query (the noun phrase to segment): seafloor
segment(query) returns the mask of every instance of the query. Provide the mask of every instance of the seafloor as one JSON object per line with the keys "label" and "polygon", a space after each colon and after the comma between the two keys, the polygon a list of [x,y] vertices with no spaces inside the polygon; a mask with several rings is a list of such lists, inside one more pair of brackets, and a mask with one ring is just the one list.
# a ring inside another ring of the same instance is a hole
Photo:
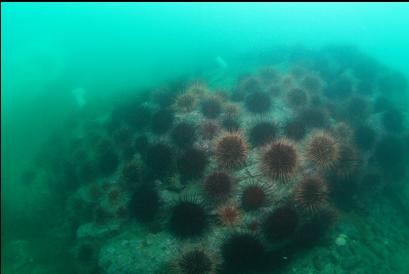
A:
{"label": "seafloor", "polygon": [[182,274],[227,273],[409,273],[409,198],[408,175],[409,132],[407,126],[407,79],[400,73],[382,64],[353,47],[345,46],[329,46],[321,49],[285,48],[247,56],[240,61],[240,69],[222,66],[218,70],[177,78],[150,89],[130,91],[119,98],[111,97],[88,100],[79,113],[63,123],[61,127],[45,145],[21,180],[27,190],[21,202],[26,205],[26,216],[13,219],[13,228],[4,227],[11,237],[2,236],[2,273],[178,273]]}

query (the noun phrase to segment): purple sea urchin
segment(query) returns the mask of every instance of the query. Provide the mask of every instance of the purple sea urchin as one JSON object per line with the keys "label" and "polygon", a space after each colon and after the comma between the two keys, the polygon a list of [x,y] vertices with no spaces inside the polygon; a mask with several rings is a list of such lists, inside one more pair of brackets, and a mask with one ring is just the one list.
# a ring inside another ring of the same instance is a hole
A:
{"label": "purple sea urchin", "polygon": [[153,170],[156,174],[165,174],[169,172],[173,166],[174,160],[174,154],[170,146],[166,144],[158,143],[160,144],[155,144],[149,147],[146,153],[145,160],[146,165]]}
{"label": "purple sea urchin", "polygon": [[185,122],[181,122],[174,127],[171,132],[171,138],[174,144],[178,146],[179,147],[188,147],[192,145],[196,139],[196,127],[192,124]]}
{"label": "purple sea urchin", "polygon": [[249,134],[249,140],[252,145],[256,147],[259,146],[265,145],[267,143],[271,141],[276,137],[277,133],[277,129],[274,123],[265,121],[267,122],[260,122],[256,124],[250,129]]}
{"label": "purple sea urchin", "polygon": [[236,119],[228,117],[226,117],[226,118],[222,120],[221,124],[223,128],[230,132],[236,132],[240,130],[240,122]]}
{"label": "purple sea urchin", "polygon": [[287,138],[297,141],[301,140],[305,135],[307,131],[306,130],[304,123],[300,120],[291,120],[293,121],[289,121],[285,126],[284,131]]}
{"label": "purple sea urchin", "polygon": [[238,233],[232,235],[226,239],[221,248],[222,255],[225,263],[228,268],[238,273],[245,271],[253,270],[259,268],[263,261],[265,253],[265,248],[262,243],[258,238],[251,234],[247,233]]}
{"label": "purple sea urchin", "polygon": [[301,111],[298,117],[299,120],[302,121],[307,128],[322,128],[326,126],[328,121],[328,115],[327,111],[323,108],[319,107],[311,107],[305,109]]}
{"label": "purple sea urchin", "polygon": [[286,95],[286,99],[290,107],[295,108],[299,108],[305,106],[308,102],[308,96],[306,92],[302,89],[298,88],[293,88],[289,90]]}
{"label": "purple sea urchin", "polygon": [[220,98],[216,96],[211,96],[208,98],[204,99],[201,103],[201,112],[206,118],[213,119],[217,118],[221,113],[223,109],[222,104],[222,102]]}
{"label": "purple sea urchin", "polygon": [[172,233],[179,237],[185,238],[197,236],[203,234],[205,230],[209,227],[209,215],[206,209],[198,200],[192,199],[182,199],[171,209],[171,213],[169,223],[169,227]]}
{"label": "purple sea urchin", "polygon": [[174,121],[174,112],[168,109],[162,109],[164,110],[160,110],[153,114],[152,119],[152,125],[151,123],[152,132],[156,134],[163,134],[167,132],[172,126]]}
{"label": "purple sea urchin", "polygon": [[205,179],[204,186],[204,190],[206,195],[212,199],[217,200],[221,200],[225,199],[229,196],[232,191],[233,185],[233,178],[227,173],[218,171],[211,174]]}
{"label": "purple sea urchin", "polygon": [[220,260],[217,255],[210,251],[202,247],[192,247],[194,248],[189,248],[183,251],[179,257],[174,263],[173,269],[175,274],[215,274],[220,266]]}
{"label": "purple sea urchin", "polygon": [[356,173],[357,172],[360,165],[360,156],[358,152],[354,146],[348,144],[344,144],[340,146],[339,153],[339,157],[333,169],[334,169],[336,175],[341,178],[346,178],[350,177]]}
{"label": "purple sea urchin", "polygon": [[268,214],[263,223],[262,226],[263,233],[267,240],[272,241],[272,242],[289,238],[295,232],[299,222],[298,216],[295,210],[288,206],[283,206]]}
{"label": "purple sea urchin", "polygon": [[272,105],[271,97],[267,93],[260,91],[256,92],[253,92],[246,96],[245,101],[245,106],[247,110],[253,113],[258,114],[264,113],[269,111]]}
{"label": "purple sea urchin", "polygon": [[153,184],[149,183],[150,184],[146,183],[136,188],[131,197],[129,204],[129,208],[130,214],[140,221],[143,222],[152,222],[158,214],[160,208],[161,202],[157,188]]}
{"label": "purple sea urchin", "polygon": [[180,155],[177,161],[177,166],[180,173],[184,178],[189,179],[193,179],[198,178],[202,176],[206,168],[208,161],[206,153],[204,151],[194,148],[189,148]]}

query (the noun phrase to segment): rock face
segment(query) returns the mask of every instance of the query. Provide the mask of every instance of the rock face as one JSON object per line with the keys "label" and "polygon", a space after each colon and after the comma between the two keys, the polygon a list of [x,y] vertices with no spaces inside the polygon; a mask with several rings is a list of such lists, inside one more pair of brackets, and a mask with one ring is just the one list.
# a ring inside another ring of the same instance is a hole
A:
{"label": "rock face", "polygon": [[404,207],[407,213],[408,212],[409,214],[409,184],[407,184],[406,187],[405,191],[402,194],[401,200],[402,200]]}
{"label": "rock face", "polygon": [[[368,58],[354,51],[345,53],[343,48],[334,48],[297,57],[300,52],[290,50],[285,66],[252,68],[241,77],[232,72],[225,75],[227,86],[204,79],[185,79],[175,86],[171,82],[147,91],[136,91],[118,102],[106,102],[108,108],[90,109],[91,103],[83,105],[84,113],[49,143],[44,154],[39,156],[45,163],[37,175],[28,172],[23,181],[37,194],[31,197],[33,201],[59,199],[67,214],[61,214],[70,239],[76,231],[73,252],[79,270],[74,273],[94,273],[99,266],[99,273],[170,273],[168,266],[175,266],[175,259],[179,259],[177,266],[186,269],[183,273],[213,273],[220,263],[221,273],[242,273],[248,256],[249,274],[258,267],[270,273],[276,270],[276,265],[288,264],[289,273],[383,273],[400,272],[409,250],[409,191],[404,171],[408,152],[402,155],[409,139],[403,139],[409,132],[389,132],[382,111],[371,111],[376,108],[374,100],[384,97],[378,86],[368,94],[355,87],[362,81],[376,82],[377,77],[366,79],[356,66]],[[27,203],[28,215],[37,216],[39,223],[50,215],[50,202],[35,204],[39,210],[36,215],[30,210],[32,203]],[[197,245],[207,251],[198,256],[184,257],[182,249]],[[164,104],[155,101],[164,94],[158,90],[169,90],[168,102]],[[20,253],[22,265],[30,267],[31,257]],[[20,249],[30,255],[28,246],[22,245]],[[395,123],[395,117],[389,117],[388,123]],[[28,273],[19,269],[9,273]],[[404,184],[394,183],[397,176]],[[403,191],[391,193],[401,186]],[[381,109],[387,106],[380,100]]]}
{"label": "rock face", "polygon": [[100,238],[107,237],[118,231],[120,224],[116,222],[113,222],[109,224],[104,226],[100,226],[93,223],[87,223],[80,226],[77,231],[77,237],[78,239],[91,237],[89,238]]}
{"label": "rock face", "polygon": [[99,256],[99,265],[103,272],[107,274],[127,273],[130,274],[151,273],[155,273],[162,264],[175,256],[175,250],[177,250],[177,242],[168,234],[164,232],[156,234],[149,234],[143,237],[126,232],[113,239],[101,248]]}

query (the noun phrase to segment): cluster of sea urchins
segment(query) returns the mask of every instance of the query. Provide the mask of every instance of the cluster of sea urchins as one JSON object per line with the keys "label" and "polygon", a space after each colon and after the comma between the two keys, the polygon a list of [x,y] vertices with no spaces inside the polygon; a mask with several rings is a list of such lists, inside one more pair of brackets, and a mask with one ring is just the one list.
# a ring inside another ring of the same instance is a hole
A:
{"label": "cluster of sea urchins", "polygon": [[[339,198],[343,196],[343,182],[359,182],[365,174],[364,168],[374,167],[386,172],[401,170],[407,149],[395,132],[403,131],[403,116],[393,104],[384,99],[376,100],[373,107],[369,96],[384,98],[382,86],[390,83],[376,85],[387,71],[380,69],[375,75],[363,70],[365,59],[351,63],[350,73],[338,77],[312,55],[308,66],[293,65],[287,72],[269,67],[240,78],[236,86],[229,90],[220,90],[208,86],[203,82],[187,82],[160,89],[169,92],[165,97],[163,93],[155,95],[157,102],[138,103],[133,109],[127,104],[127,109],[113,112],[110,130],[118,123],[129,128],[131,143],[126,149],[132,148],[135,157],[125,163],[122,177],[126,179],[127,191],[132,192],[128,215],[143,223],[157,222],[159,227],[166,230],[183,244],[188,240],[202,243],[194,247],[184,248],[172,261],[172,271],[179,273],[215,273],[222,269],[229,271],[249,271],[270,265],[272,252],[291,242],[296,242],[304,237],[303,228],[313,222],[308,232],[324,235],[320,229],[333,220]],[[97,155],[100,166],[109,174],[113,174],[119,161],[111,142],[105,142],[99,148]],[[345,61],[336,59],[345,52],[328,49],[327,55],[333,54],[331,61],[345,65]],[[369,117],[383,111],[379,126]],[[169,192],[178,199],[163,199]],[[371,80],[371,87],[360,83]],[[137,166],[138,172],[132,172],[132,166]],[[359,58],[359,54],[347,58]],[[150,121],[141,120],[141,115]]]}

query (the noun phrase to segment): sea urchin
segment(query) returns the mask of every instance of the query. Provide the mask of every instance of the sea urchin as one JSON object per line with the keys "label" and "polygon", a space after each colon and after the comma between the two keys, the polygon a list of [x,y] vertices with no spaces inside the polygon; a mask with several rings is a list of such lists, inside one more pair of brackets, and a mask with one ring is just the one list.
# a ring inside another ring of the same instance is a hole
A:
{"label": "sea urchin", "polygon": [[239,233],[231,235],[223,244],[222,247],[222,255],[227,268],[237,271],[232,273],[240,272],[252,269],[259,267],[263,260],[265,253],[265,249],[263,245],[259,239],[251,234],[247,233]]}
{"label": "sea urchin", "polygon": [[244,210],[249,211],[256,210],[267,205],[269,198],[269,191],[267,187],[265,185],[256,183],[250,183],[245,186],[242,191],[241,194],[240,201],[241,199],[241,206],[242,206]]}
{"label": "sea urchin", "polygon": [[333,166],[338,159],[339,149],[336,140],[330,135],[322,131],[318,131],[312,135],[307,145],[307,158],[320,168],[328,168]]}
{"label": "sea urchin", "polygon": [[219,267],[219,261],[217,257],[211,252],[201,247],[197,247],[193,248],[188,248],[187,250],[183,251],[179,258],[176,261],[174,267],[175,273],[180,274],[210,274],[215,273]]}
{"label": "sea urchin", "polygon": [[272,179],[285,181],[289,179],[294,173],[299,163],[299,158],[298,153],[294,145],[290,142],[284,139],[280,139],[271,143],[267,145],[262,153],[261,162],[261,169],[265,175]]}
{"label": "sea urchin", "polygon": [[316,212],[320,209],[326,204],[328,197],[328,187],[325,181],[321,178],[317,176],[306,176],[295,189],[294,194],[294,199],[296,203],[303,211],[312,212]]}
{"label": "sea urchin", "polygon": [[177,236],[184,238],[188,237],[192,237],[200,235],[205,231],[209,224],[208,221],[209,217],[207,212],[203,205],[197,201],[190,199],[183,199],[176,204],[172,209],[169,223],[171,232]]}
{"label": "sea urchin", "polygon": [[230,194],[232,190],[233,186],[233,179],[228,173],[217,171],[208,176],[205,181],[204,184],[204,190],[207,196],[211,197],[213,199],[217,200],[221,200],[227,198]]}
{"label": "sea urchin", "polygon": [[216,145],[215,154],[216,152],[216,158],[219,166],[226,168],[231,168],[229,169],[241,167],[245,162],[247,157],[248,151],[248,146],[244,138],[239,134],[235,133],[231,133],[223,136],[218,139]]}

